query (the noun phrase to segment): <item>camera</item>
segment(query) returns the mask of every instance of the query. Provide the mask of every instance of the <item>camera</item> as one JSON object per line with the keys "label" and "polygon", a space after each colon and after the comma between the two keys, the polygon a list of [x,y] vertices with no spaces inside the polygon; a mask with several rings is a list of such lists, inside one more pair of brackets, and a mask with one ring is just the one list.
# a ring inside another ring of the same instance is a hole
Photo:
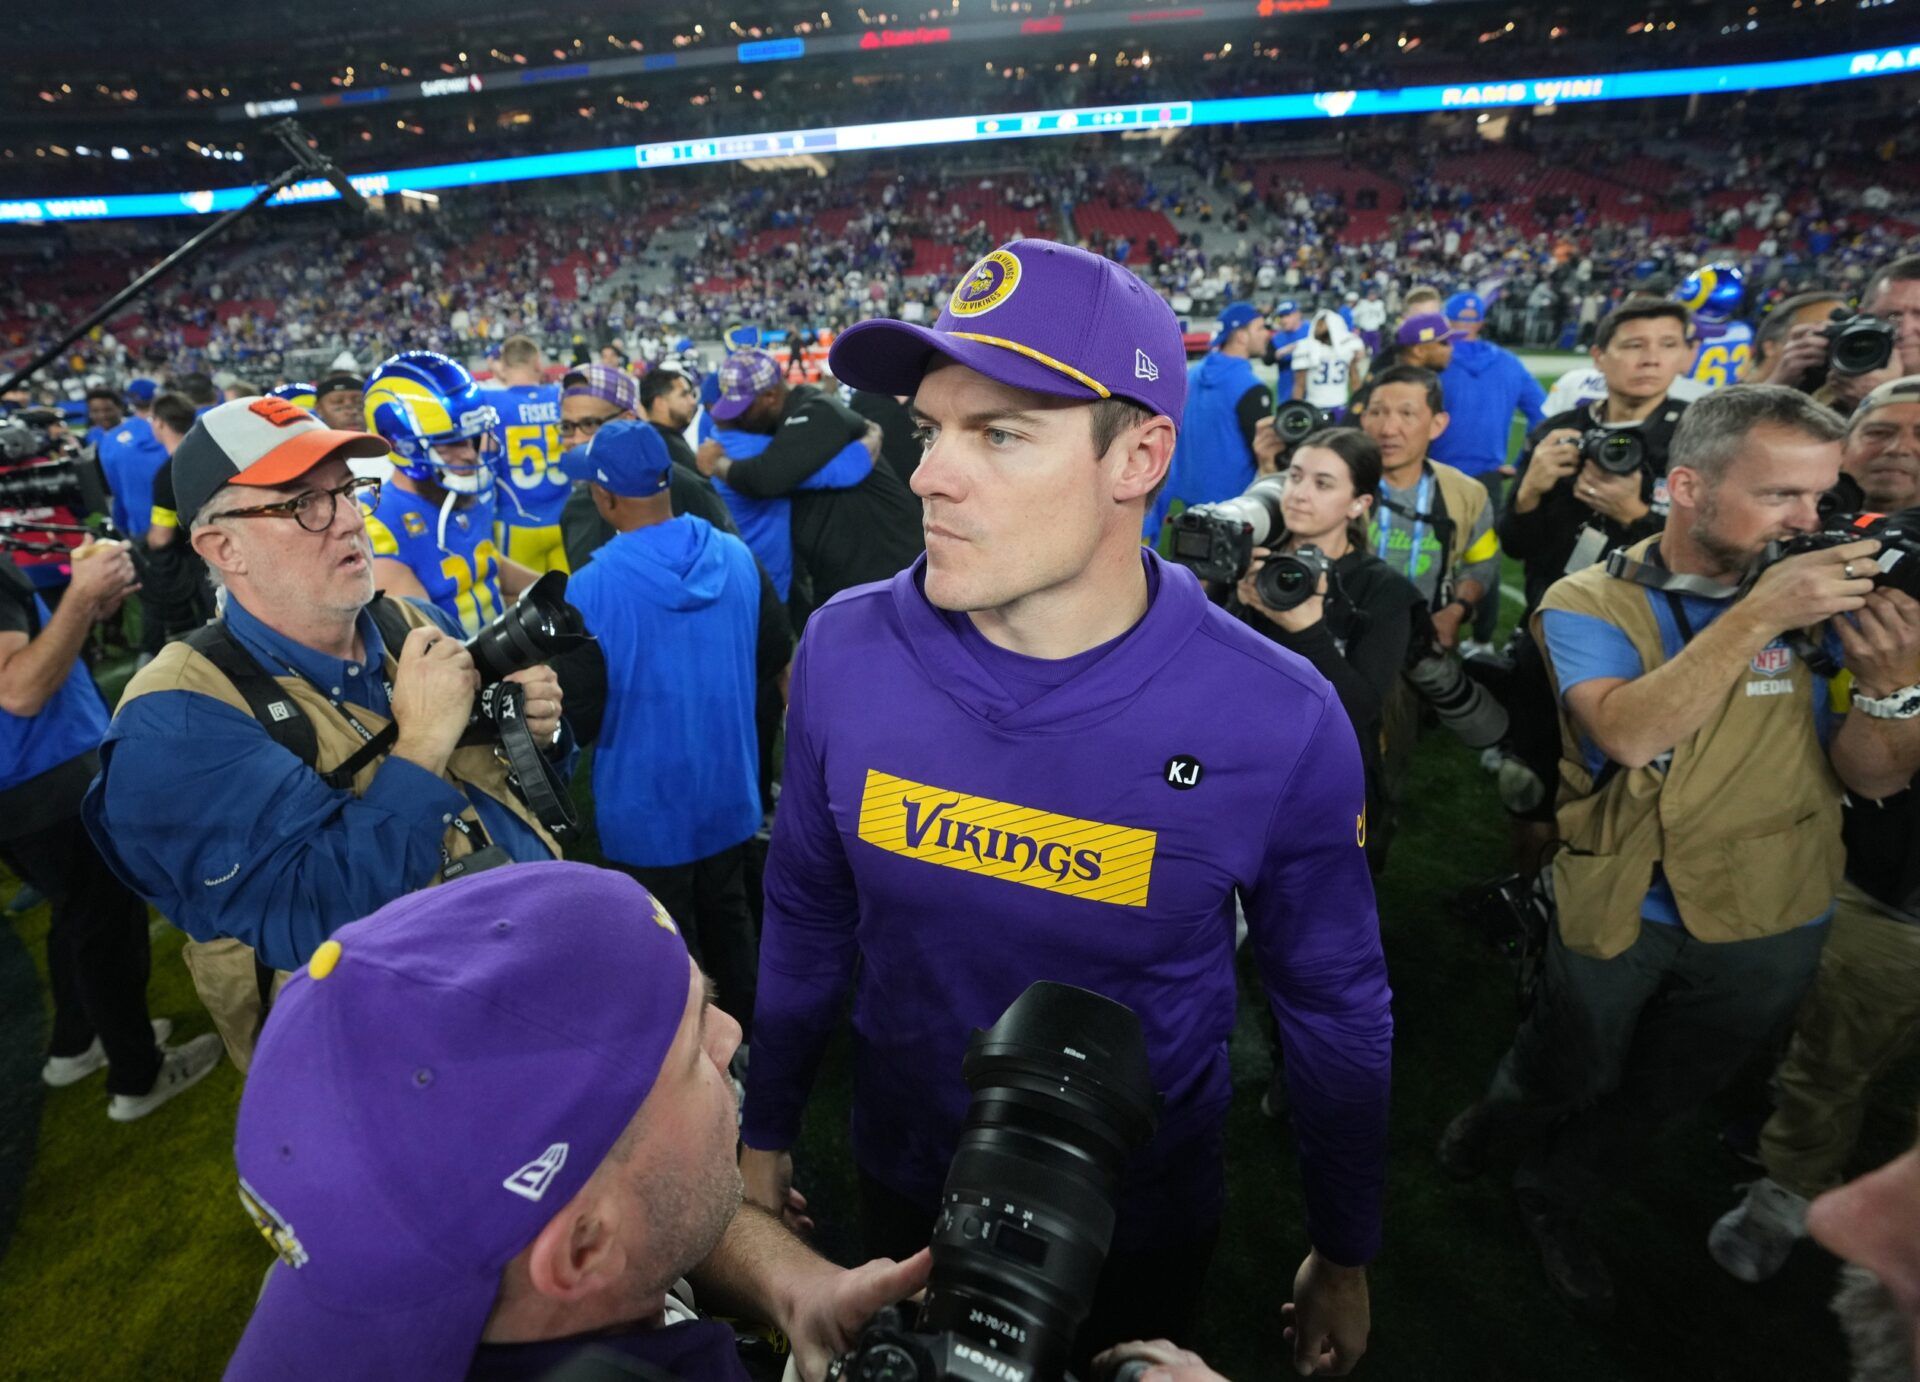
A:
{"label": "camera", "polygon": [[1508,712],[1487,687],[1469,675],[1464,661],[1441,648],[1436,642],[1415,637],[1410,647],[1404,674],[1443,725],[1469,748],[1483,749],[1499,745],[1509,730]]}
{"label": "camera", "polygon": [[1829,341],[1828,367],[1832,373],[1850,376],[1872,373],[1886,368],[1893,358],[1896,342],[1896,328],[1892,323],[1862,312],[1849,313],[1844,309],[1835,309],[1830,323],[1819,333]]}
{"label": "camera", "polygon": [[565,601],[566,573],[552,570],[539,578],[510,608],[466,643],[484,686],[499,683],[512,673],[541,664],[592,641],[579,611]]}
{"label": "camera", "polygon": [[1582,460],[1593,464],[1602,470],[1615,475],[1627,475],[1643,469],[1646,459],[1646,444],[1636,428],[1618,428],[1596,427],[1586,431],[1580,439],[1579,452]]}
{"label": "camera", "polygon": [[898,1382],[1057,1382],[1065,1377],[1076,1333],[1091,1307],[1116,1220],[1115,1200],[1127,1162],[1152,1134],[1159,1114],[1140,1022],[1130,1008],[1084,989],[1041,980],[1030,986],[989,1030],[975,1031],[961,1069],[974,1094],[934,1222],[930,1283],[913,1328],[899,1309],[883,1311],[828,1371],[829,1380]]}
{"label": "camera", "polygon": [[1920,508],[1910,508],[1894,514],[1827,512],[1828,505],[1823,501],[1821,508],[1824,525],[1821,531],[1799,535],[1771,547],[1754,571],[1755,576],[1776,562],[1803,553],[1822,550],[1865,539],[1879,539],[1882,550],[1873,558],[1875,586],[1890,586],[1920,600]]}
{"label": "camera", "polygon": [[1330,418],[1323,410],[1302,400],[1291,400],[1281,404],[1274,412],[1275,430],[1288,449],[1295,447],[1314,433],[1330,425]]}
{"label": "camera", "polygon": [[1285,485],[1284,476],[1275,475],[1258,478],[1240,497],[1188,508],[1174,518],[1171,551],[1173,560],[1191,569],[1201,580],[1223,583],[1237,582],[1251,566],[1253,548],[1266,545],[1285,529],[1281,508]]}
{"label": "camera", "polygon": [[1284,611],[1296,608],[1317,592],[1320,580],[1332,571],[1332,563],[1317,547],[1307,546],[1292,552],[1278,552],[1271,555],[1255,574],[1255,588],[1262,602],[1273,610]]}

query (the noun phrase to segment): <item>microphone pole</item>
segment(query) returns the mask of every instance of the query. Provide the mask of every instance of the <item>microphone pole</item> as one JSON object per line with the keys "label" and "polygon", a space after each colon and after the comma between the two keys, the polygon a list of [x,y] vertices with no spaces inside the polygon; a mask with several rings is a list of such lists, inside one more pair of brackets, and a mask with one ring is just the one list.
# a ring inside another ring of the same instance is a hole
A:
{"label": "microphone pole", "polygon": [[344,201],[356,211],[367,212],[367,203],[336,166],[307,145],[305,134],[290,118],[268,127],[266,132],[275,137],[295,157],[295,164],[266,184],[246,204],[225,213],[82,318],[66,335],[0,384],[0,395],[15,389],[61,356],[67,349],[178,268],[192,260],[239,221],[256,212],[285,188],[315,177],[323,178],[340,190]]}

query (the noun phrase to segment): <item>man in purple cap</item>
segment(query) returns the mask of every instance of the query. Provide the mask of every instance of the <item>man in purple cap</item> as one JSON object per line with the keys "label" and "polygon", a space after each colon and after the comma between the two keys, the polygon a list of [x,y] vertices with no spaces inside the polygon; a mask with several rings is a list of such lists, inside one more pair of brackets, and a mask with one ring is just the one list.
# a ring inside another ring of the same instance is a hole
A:
{"label": "man in purple cap", "polygon": [[888,578],[908,566],[923,548],[918,514],[912,494],[889,466],[874,467],[855,484],[828,488],[804,487],[804,483],[836,458],[850,442],[865,441],[871,456],[877,456],[883,439],[880,427],[810,384],[788,387],[777,361],[766,352],[750,348],[729,355],[718,372],[720,395],[708,411],[718,426],[770,437],[765,449],[750,459],[733,459],[718,438],[709,439],[696,453],[700,469],[751,500],[791,498],[790,524],[796,575],[806,578],[790,597],[798,621],[841,591],[860,584]]}
{"label": "man in purple cap", "polygon": [[1181,329],[1166,302],[1126,269],[1080,249],[1029,238],[990,252],[966,273],[932,328],[876,319],[849,328],[831,351],[832,374],[856,387],[909,396],[926,451],[912,482],[923,503],[927,556],[890,581],[849,592],[816,614],[793,664],[784,786],[768,862],[755,1040],[742,1131],[748,1194],[770,1208],[784,1203],[809,1084],[851,984],[856,1056],[853,1141],[870,1244],[924,1244],[970,1097],[959,1068],[966,1041],[1039,977],[1078,984],[1127,1004],[1141,1017],[1163,1110],[1158,1134],[1128,1170],[1112,1254],[1076,1355],[1125,1337],[1190,1333],[1224,1208],[1223,1141],[1233,1020],[1236,895],[1285,1045],[1312,1249],[1294,1281],[1289,1331],[1296,1367],[1344,1373],[1364,1350],[1369,1321],[1364,1266],[1379,1248],[1391,1029],[1389,995],[1367,865],[1362,765],[1354,733],[1329,684],[1300,659],[1211,606],[1195,578],[1140,547],[1143,514],[1166,475],[1187,390]]}
{"label": "man in purple cap", "polygon": [[1260,310],[1248,302],[1234,302],[1222,310],[1210,351],[1189,369],[1186,402],[1167,482],[1149,509],[1143,537],[1153,542],[1174,499],[1188,506],[1231,498],[1245,491],[1256,473],[1255,438],[1262,420],[1273,415],[1273,390],[1255,374],[1252,361],[1264,357],[1273,334]]}
{"label": "man in purple cap", "polygon": [[279,1256],[225,1376],[251,1379],[538,1379],[588,1347],[694,1382],[746,1382],[732,1329],[696,1314],[675,1290],[683,1276],[738,1315],[778,1326],[810,1382],[875,1312],[925,1285],[929,1255],[843,1270],[816,1256],[769,1214],[743,1202],[734,1151],[736,1105],[726,1070],[741,1031],[712,998],[666,910],[630,878],[582,865],[556,862],[504,868],[396,902],[336,933],[283,988],[242,1101],[234,1143],[241,1202]]}
{"label": "man in purple cap", "polygon": [[1447,368],[1452,358],[1455,333],[1446,318],[1438,313],[1423,313],[1408,317],[1395,331],[1393,364],[1406,365],[1439,373]]}

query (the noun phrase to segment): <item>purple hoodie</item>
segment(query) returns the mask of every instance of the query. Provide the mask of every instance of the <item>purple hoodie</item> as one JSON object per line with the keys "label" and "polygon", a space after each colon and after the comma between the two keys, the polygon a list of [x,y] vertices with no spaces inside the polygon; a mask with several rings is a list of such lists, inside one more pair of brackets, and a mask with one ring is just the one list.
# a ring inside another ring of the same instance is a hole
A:
{"label": "purple hoodie", "polygon": [[1390,997],[1365,853],[1362,766],[1354,733],[1329,685],[1306,663],[1209,605],[1193,575],[1144,551],[1151,596],[1146,616],[1121,639],[1058,664],[1023,658],[987,644],[964,617],[934,609],[921,590],[923,560],[891,581],[846,591],[813,617],[793,663],[785,777],[767,868],[765,922],[743,1141],[761,1149],[793,1145],[812,1078],[857,967],[853,1149],[864,1172],[932,1211],[970,1101],[959,1066],[969,1038],[1038,978],[1078,984],[1128,1004],[1140,1017],[1163,1110],[1158,1135],[1136,1160],[1122,1196],[1115,1250],[1132,1250],[1204,1229],[1224,1212],[1223,1129],[1230,1096],[1228,1042],[1235,1018],[1235,891],[1243,898],[1252,948],[1283,1038],[1311,1242],[1334,1263],[1365,1264],[1379,1249],[1391,1045]]}

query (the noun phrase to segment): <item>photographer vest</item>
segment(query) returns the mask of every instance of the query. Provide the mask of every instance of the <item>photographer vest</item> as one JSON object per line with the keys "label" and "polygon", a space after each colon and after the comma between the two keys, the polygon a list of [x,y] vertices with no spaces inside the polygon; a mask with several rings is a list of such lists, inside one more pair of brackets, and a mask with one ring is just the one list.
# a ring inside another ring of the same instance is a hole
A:
{"label": "photographer vest", "polygon": [[[1784,667],[1750,668],[1700,728],[1674,746],[1667,765],[1628,769],[1608,762],[1596,777],[1586,767],[1579,730],[1560,702],[1561,753],[1557,821],[1564,845],[1551,864],[1561,940],[1579,954],[1606,960],[1626,950],[1639,936],[1642,906],[1658,865],[1671,888],[1685,929],[1702,942],[1728,942],[1776,935],[1808,922],[1828,910],[1842,873],[1841,790],[1816,732],[1813,672],[1778,646],[1768,648],[1769,662],[1788,656]],[[1613,576],[1597,565],[1555,583],[1540,607],[1598,618],[1626,633],[1649,674],[1668,660],[1647,588]],[[1656,538],[1627,548],[1629,558],[1645,562]],[[1537,612],[1531,629],[1551,664]]]}
{"label": "photographer vest", "polygon": [[[370,785],[386,755],[374,756],[347,779],[335,781],[335,770],[359,753],[365,742],[346,717],[315,687],[297,675],[269,676],[215,624],[168,644],[127,686],[120,707],[151,692],[182,690],[209,696],[261,722],[272,737],[333,785],[361,796]],[[213,1019],[237,1068],[245,1071],[272,995],[287,976],[259,964],[251,947],[230,937],[208,942],[189,940],[182,951],[198,992]],[[483,790],[527,824],[558,859],[562,850],[509,784],[507,765],[491,744],[457,747],[441,776],[457,787]],[[386,646],[385,667],[390,680],[397,664],[394,649],[410,629],[433,624],[429,614],[408,602],[380,598],[372,608]],[[450,864],[475,851],[467,832],[451,824],[442,838],[443,856]],[[375,736],[387,727],[388,720],[356,704],[353,717]],[[243,687],[213,660],[229,661],[235,652],[244,662],[236,666],[254,685]],[[215,637],[226,645],[204,652],[192,645]],[[470,828],[480,820],[470,805],[461,815]],[[428,886],[444,881],[442,872],[436,872]]]}
{"label": "photographer vest", "polygon": [[[1474,529],[1489,501],[1488,492],[1479,482],[1452,466],[1430,459],[1422,464],[1421,481],[1431,477],[1436,500],[1424,512],[1410,512],[1397,503],[1388,508],[1383,484],[1381,505],[1376,508],[1368,542],[1378,544],[1384,526],[1409,525],[1417,532],[1422,525],[1431,527],[1442,548],[1442,563],[1430,605],[1436,611],[1450,601],[1453,574],[1460,565],[1479,560],[1497,550],[1490,530],[1483,540],[1487,550],[1469,553],[1468,546]],[[1410,563],[1418,563],[1417,550],[1410,555]],[[1413,579],[1411,566],[1404,574]]]}

